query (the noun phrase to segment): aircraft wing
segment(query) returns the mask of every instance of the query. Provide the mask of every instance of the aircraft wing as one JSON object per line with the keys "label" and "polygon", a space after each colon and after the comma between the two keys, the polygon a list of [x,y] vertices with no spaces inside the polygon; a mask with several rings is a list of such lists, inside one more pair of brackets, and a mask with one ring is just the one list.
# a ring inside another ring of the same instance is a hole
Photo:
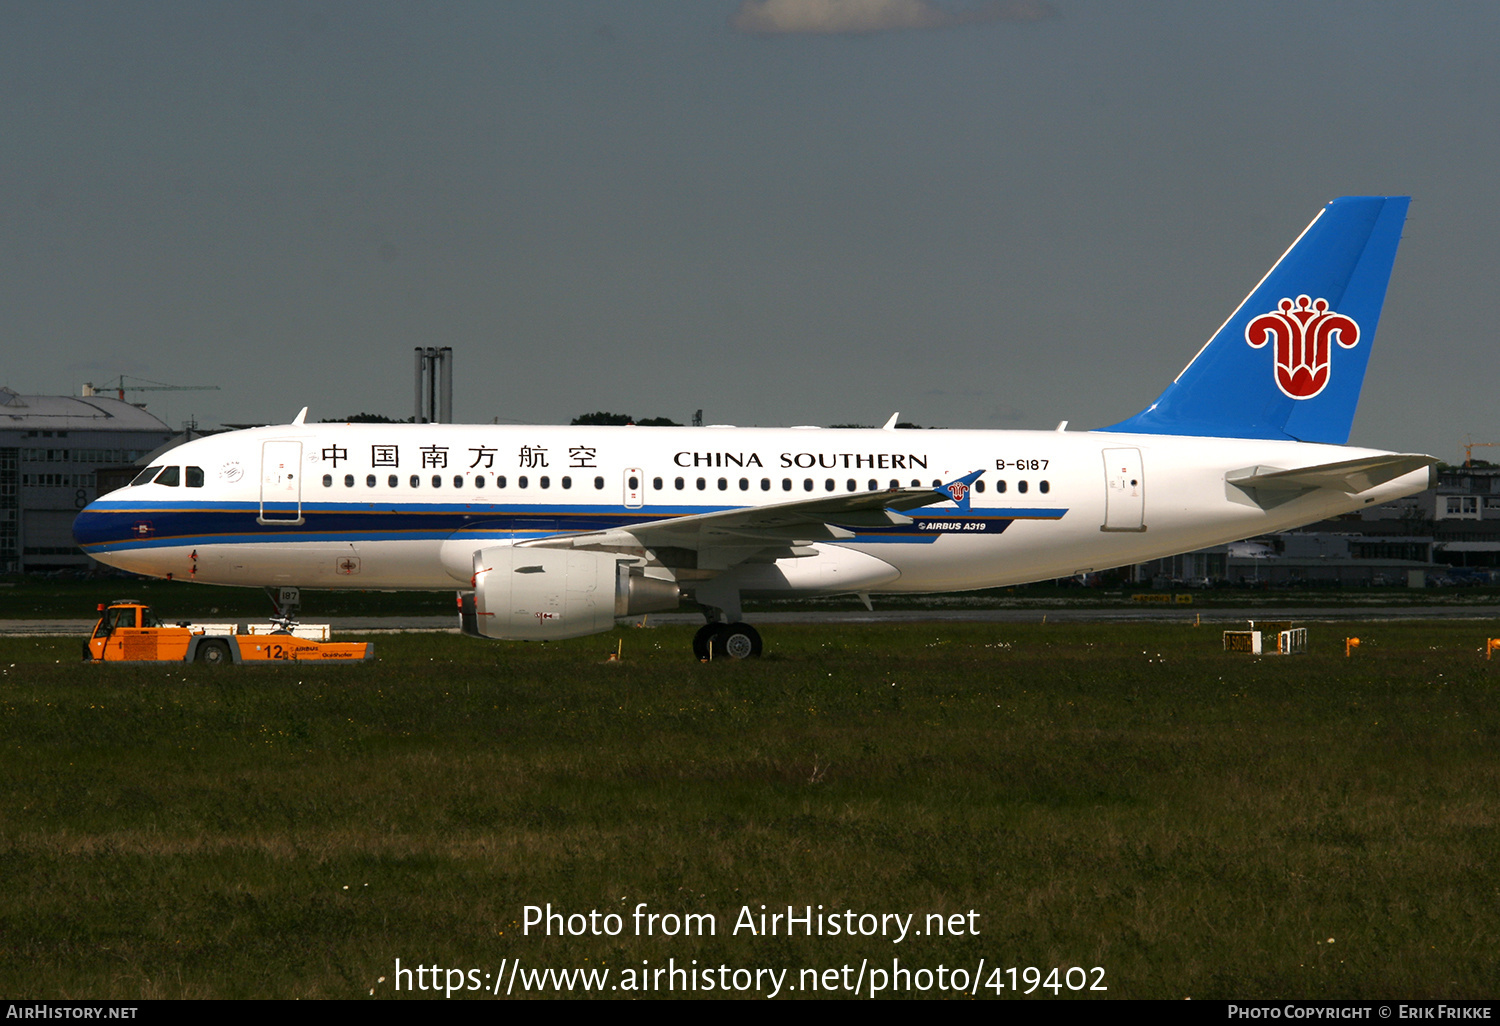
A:
{"label": "aircraft wing", "polygon": [[809,552],[787,551],[816,542],[854,538],[854,528],[897,525],[911,522],[900,512],[944,501],[949,497],[931,488],[900,488],[817,497],[765,506],[746,507],[661,519],[605,531],[553,536],[522,544],[533,547],[594,549],[638,553],[643,550],[680,549],[698,552],[698,569],[723,568],[775,549],[777,555],[813,555]]}
{"label": "aircraft wing", "polygon": [[1384,454],[1384,455],[1293,469],[1284,469],[1259,466],[1231,472],[1225,478],[1227,483],[1244,492],[1265,509],[1316,489],[1329,488],[1355,495],[1407,474],[1437,464],[1437,458],[1420,454]]}

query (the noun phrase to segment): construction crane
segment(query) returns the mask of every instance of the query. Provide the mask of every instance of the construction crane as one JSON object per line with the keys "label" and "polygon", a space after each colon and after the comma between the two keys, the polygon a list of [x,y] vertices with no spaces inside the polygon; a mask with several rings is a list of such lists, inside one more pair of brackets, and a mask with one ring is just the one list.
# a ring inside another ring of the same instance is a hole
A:
{"label": "construction crane", "polygon": [[191,386],[171,385],[139,378],[133,379],[143,384],[128,385],[126,376],[122,375],[113,381],[97,387],[90,382],[84,385],[83,396],[89,396],[104,391],[116,391],[120,401],[124,401],[126,392],[152,391],[207,390],[219,390],[219,386],[207,386],[199,385]]}
{"label": "construction crane", "polygon": [[1464,466],[1466,468],[1472,467],[1472,449],[1478,447],[1489,447],[1500,446],[1500,443],[1476,443],[1472,441],[1472,435],[1466,435],[1468,441],[1462,444],[1466,455]]}

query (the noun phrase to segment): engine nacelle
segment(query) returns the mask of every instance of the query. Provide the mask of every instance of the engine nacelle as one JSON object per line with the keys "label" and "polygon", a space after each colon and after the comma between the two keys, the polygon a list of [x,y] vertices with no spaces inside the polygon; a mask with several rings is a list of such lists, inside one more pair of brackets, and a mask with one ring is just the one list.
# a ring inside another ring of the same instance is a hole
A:
{"label": "engine nacelle", "polygon": [[474,588],[471,605],[466,605],[467,596],[460,595],[461,622],[466,634],[504,640],[546,640],[578,637],[611,630],[616,617],[676,609],[681,595],[675,582],[647,577],[620,557],[609,553],[527,547],[499,546],[478,551],[473,556]]}

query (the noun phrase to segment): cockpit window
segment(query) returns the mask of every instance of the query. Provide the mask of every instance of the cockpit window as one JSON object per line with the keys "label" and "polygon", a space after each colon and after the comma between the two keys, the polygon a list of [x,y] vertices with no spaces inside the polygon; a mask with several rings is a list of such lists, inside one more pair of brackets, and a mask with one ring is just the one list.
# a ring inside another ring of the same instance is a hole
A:
{"label": "cockpit window", "polygon": [[171,466],[165,468],[157,478],[154,483],[165,486],[172,487],[177,487],[180,483],[180,468],[176,466]]}
{"label": "cockpit window", "polygon": [[201,467],[189,466],[185,468],[185,483],[186,487],[195,488],[200,488],[204,486],[204,473]]}
{"label": "cockpit window", "polygon": [[143,485],[153,480],[156,476],[163,468],[159,465],[149,467],[136,476],[131,483],[132,486]]}

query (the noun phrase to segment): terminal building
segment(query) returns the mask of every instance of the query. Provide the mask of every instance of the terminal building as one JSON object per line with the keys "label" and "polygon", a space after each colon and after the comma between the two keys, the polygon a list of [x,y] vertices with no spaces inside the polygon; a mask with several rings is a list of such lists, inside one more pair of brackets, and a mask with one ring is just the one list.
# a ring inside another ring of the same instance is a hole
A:
{"label": "terminal building", "polygon": [[1500,466],[1470,463],[1460,466],[1439,465],[1436,487],[1406,498],[1286,532],[1140,564],[1131,569],[1130,581],[1156,587],[1242,585],[1281,587],[1350,587],[1396,585],[1419,587],[1428,585],[1500,583]]}
{"label": "terminal building", "polygon": [[168,425],[138,406],[112,397],[93,395],[84,397],[20,395],[8,388],[0,388],[0,573],[16,573],[98,566],[74,545],[70,526],[76,514],[99,494],[128,481],[136,471],[135,462],[168,444],[177,435]]}

